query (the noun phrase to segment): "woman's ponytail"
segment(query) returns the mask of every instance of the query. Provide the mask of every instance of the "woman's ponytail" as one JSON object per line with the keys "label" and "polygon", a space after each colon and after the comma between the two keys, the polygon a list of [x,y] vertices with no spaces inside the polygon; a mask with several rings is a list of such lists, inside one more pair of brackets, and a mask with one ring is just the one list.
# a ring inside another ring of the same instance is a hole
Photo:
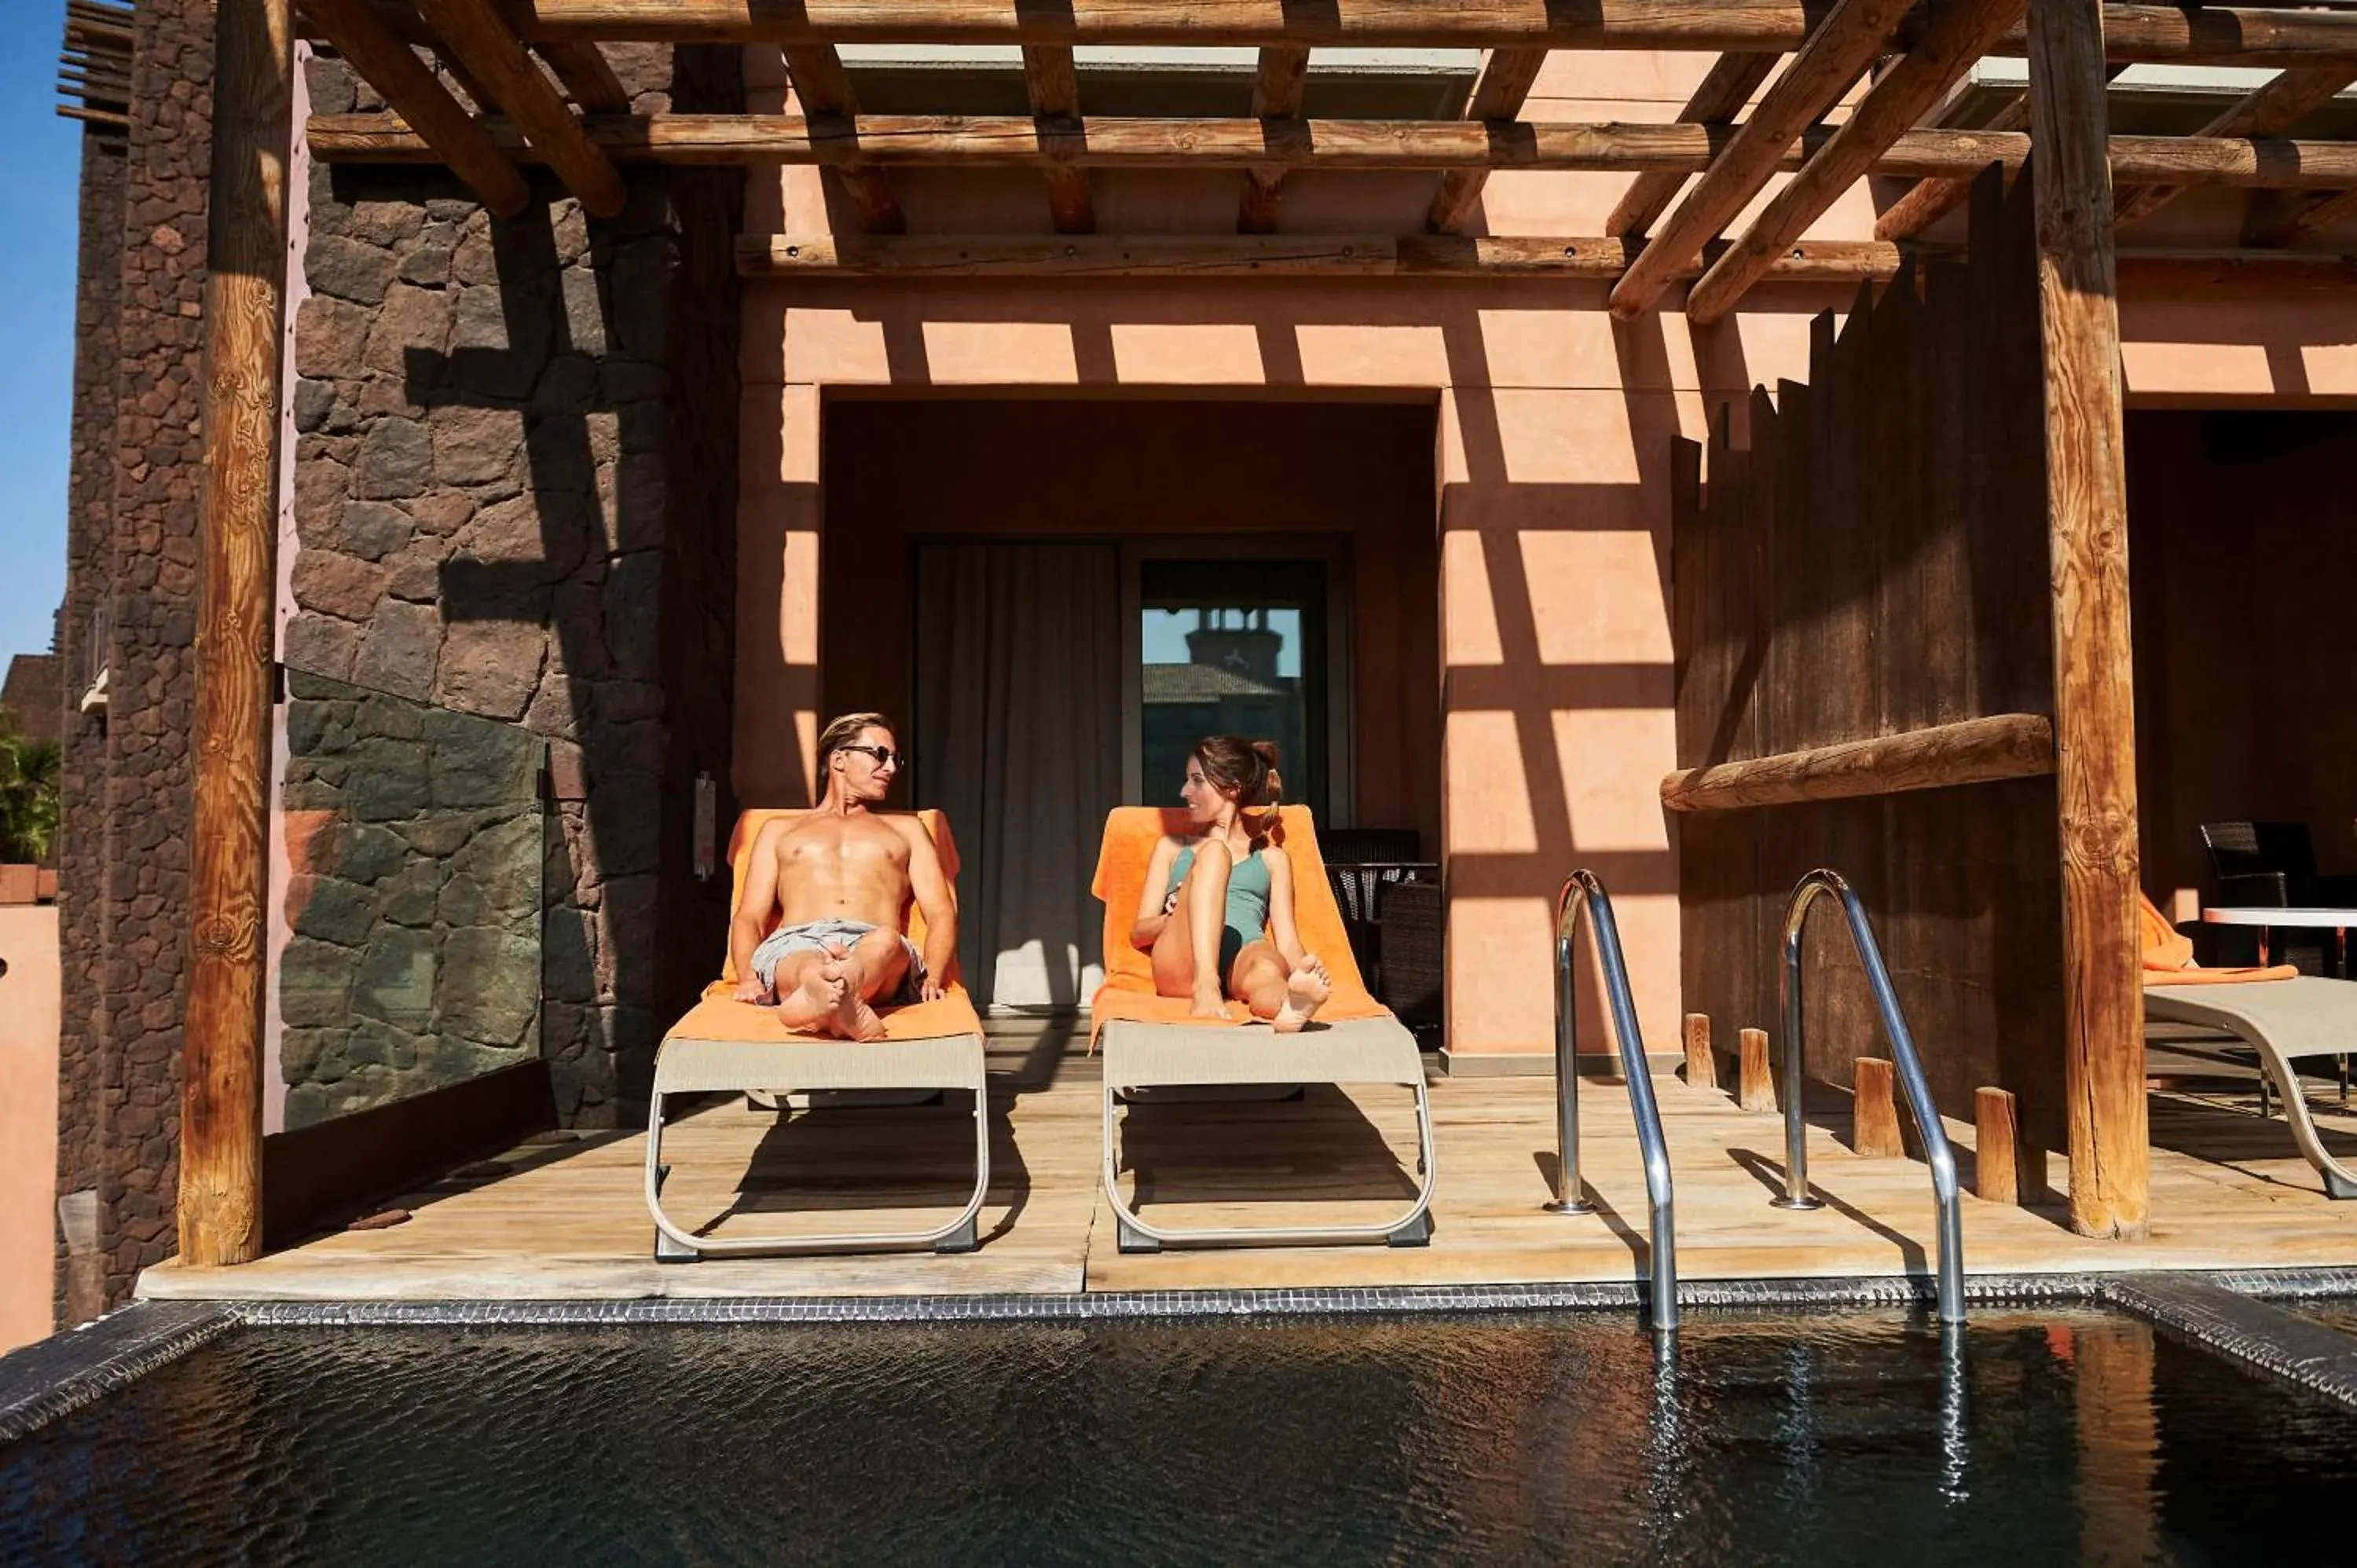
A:
{"label": "woman's ponytail", "polygon": [[1232,793],[1247,833],[1255,842],[1283,843],[1278,811],[1282,799],[1278,748],[1273,742],[1226,736],[1207,737],[1195,747],[1194,756],[1208,780],[1224,793]]}

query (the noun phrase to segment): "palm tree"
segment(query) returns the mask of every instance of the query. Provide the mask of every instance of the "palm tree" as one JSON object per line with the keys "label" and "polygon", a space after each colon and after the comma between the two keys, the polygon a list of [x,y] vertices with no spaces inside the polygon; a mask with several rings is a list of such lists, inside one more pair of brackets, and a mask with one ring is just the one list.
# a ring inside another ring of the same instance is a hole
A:
{"label": "palm tree", "polygon": [[0,710],[0,864],[38,863],[46,859],[60,817],[61,748],[54,742],[36,742],[24,737],[5,710]]}

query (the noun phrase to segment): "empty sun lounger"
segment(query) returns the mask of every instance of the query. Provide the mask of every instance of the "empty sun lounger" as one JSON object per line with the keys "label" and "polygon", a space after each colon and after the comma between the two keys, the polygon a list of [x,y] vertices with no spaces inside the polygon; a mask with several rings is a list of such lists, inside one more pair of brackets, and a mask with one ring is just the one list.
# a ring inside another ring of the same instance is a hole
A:
{"label": "empty sun lounger", "polygon": [[[733,961],[697,1004],[667,1035],[657,1058],[650,1112],[645,1182],[646,1199],[656,1228],[655,1256],[662,1262],[689,1262],[706,1255],[933,1250],[942,1252],[969,1251],[977,1246],[977,1218],[989,1181],[989,1148],[984,1041],[979,1019],[952,967],[943,999],[884,1011],[887,1039],[867,1044],[790,1033],[771,1010],[735,1002]],[[795,1090],[963,1090],[973,1094],[975,1136],[975,1182],[963,1209],[943,1224],[923,1230],[842,1235],[708,1237],[694,1235],[666,1215],[660,1195],[669,1170],[661,1158],[666,1097],[714,1091],[783,1096]],[[729,847],[737,897],[742,895],[748,856],[766,822],[796,812],[749,810],[739,819]],[[958,860],[948,825],[939,811],[919,813],[937,843],[945,873],[954,878]],[[921,945],[925,934],[921,910],[907,910],[907,932]]]}
{"label": "empty sun lounger", "polygon": [[2357,1174],[2334,1159],[2325,1148],[2301,1091],[2296,1063],[2306,1058],[2334,1057],[2357,1050],[2357,983],[2304,976],[2265,981],[2190,985],[2148,985],[2145,992],[2145,1017],[2149,1021],[2201,1026],[2232,1036],[2250,1045],[2283,1097],[2287,1118],[2300,1153],[2319,1173],[2328,1195],[2336,1199],[2357,1198]]}
{"label": "empty sun lounger", "polygon": [[[1324,961],[1333,980],[1333,995],[1309,1030],[1282,1037],[1232,1002],[1228,1024],[1191,1018],[1188,1000],[1156,995],[1149,958],[1127,940],[1141,885],[1160,836],[1186,829],[1184,812],[1122,807],[1110,813],[1092,892],[1105,904],[1104,943],[1107,979],[1092,1004],[1103,1049],[1103,1188],[1116,1216],[1122,1251],[1152,1251],[1164,1245],[1285,1244],[1382,1240],[1396,1247],[1427,1242],[1435,1176],[1434,1138],[1423,1062],[1413,1035],[1369,995],[1352,958],[1306,808],[1282,808],[1285,849],[1292,863],[1297,923],[1306,947]],[[1306,1085],[1392,1084],[1406,1087],[1413,1096],[1418,1139],[1418,1190],[1405,1213],[1365,1223],[1179,1229],[1144,1219],[1119,1191],[1119,1101],[1132,1090]]]}

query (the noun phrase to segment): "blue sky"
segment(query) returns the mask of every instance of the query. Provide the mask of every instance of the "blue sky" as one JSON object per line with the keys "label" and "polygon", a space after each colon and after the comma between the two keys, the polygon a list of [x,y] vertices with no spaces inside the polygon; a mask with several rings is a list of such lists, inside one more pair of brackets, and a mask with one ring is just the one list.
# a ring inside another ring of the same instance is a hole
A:
{"label": "blue sky", "polygon": [[0,666],[13,653],[47,650],[63,585],[66,490],[69,466],[80,144],[79,124],[56,116],[55,60],[61,45],[63,0],[0,0],[0,212],[6,212],[11,242],[0,245]]}

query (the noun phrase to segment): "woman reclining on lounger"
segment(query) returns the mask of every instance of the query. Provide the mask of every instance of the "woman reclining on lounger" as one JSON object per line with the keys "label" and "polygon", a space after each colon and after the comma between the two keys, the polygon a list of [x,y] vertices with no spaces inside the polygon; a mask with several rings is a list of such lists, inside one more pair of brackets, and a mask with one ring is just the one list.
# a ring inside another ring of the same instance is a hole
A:
{"label": "woman reclining on lounger", "polygon": [[1223,990],[1283,1034],[1301,1030],[1330,993],[1329,975],[1321,961],[1303,950],[1296,925],[1292,870],[1280,841],[1278,752],[1272,743],[1216,736],[1200,742],[1189,755],[1182,794],[1193,832],[1164,837],[1157,845],[1141,892],[1130,940],[1141,950],[1150,950],[1157,992],[1162,995],[1191,998],[1195,1015],[1224,1016]]}

